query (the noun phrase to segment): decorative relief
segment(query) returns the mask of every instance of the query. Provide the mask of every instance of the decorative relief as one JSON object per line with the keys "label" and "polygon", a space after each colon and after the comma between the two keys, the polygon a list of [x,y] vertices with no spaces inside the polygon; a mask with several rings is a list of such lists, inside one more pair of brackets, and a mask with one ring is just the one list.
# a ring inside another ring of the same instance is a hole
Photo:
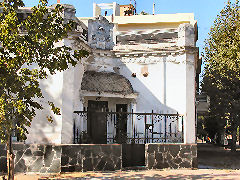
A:
{"label": "decorative relief", "polygon": [[109,21],[105,18],[102,16],[100,16],[92,20],[91,18],[88,22],[88,42],[90,46],[94,49],[104,49],[108,50],[113,49],[114,44],[113,41],[113,27],[114,27],[113,23],[109,23]]}
{"label": "decorative relief", "polygon": [[151,56],[153,57],[129,57],[131,58],[126,57],[122,57],[120,60],[124,63],[135,63],[146,64],[150,64],[162,62],[165,60],[163,59],[166,59],[166,62],[170,62],[179,64],[180,63],[177,59],[177,57],[172,57],[174,56],[165,58],[164,57],[155,57]]}

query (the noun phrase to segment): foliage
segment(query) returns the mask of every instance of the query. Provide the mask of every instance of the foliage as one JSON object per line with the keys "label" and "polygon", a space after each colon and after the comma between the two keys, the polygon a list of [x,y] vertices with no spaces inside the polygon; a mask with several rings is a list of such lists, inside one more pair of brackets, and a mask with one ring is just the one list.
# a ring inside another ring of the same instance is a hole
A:
{"label": "foliage", "polygon": [[207,136],[207,133],[205,129],[205,121],[204,116],[198,116],[197,127],[197,136],[200,140],[201,139]]}
{"label": "foliage", "polygon": [[[6,142],[11,133],[17,129],[19,139],[25,139],[28,132],[26,127],[30,127],[33,118],[36,114],[36,110],[40,110],[44,108],[38,99],[44,98],[40,86],[40,80],[47,78],[49,74],[54,74],[58,71],[66,70],[70,64],[74,66],[77,64],[81,57],[85,57],[89,54],[84,50],[74,51],[71,48],[64,45],[56,46],[56,43],[60,42],[65,38],[67,38],[69,33],[74,30],[76,23],[72,21],[66,21],[63,16],[63,12],[64,8],[60,5],[51,8],[47,7],[47,0],[40,0],[39,5],[32,8],[32,13],[27,15],[29,16],[24,19],[17,13],[20,7],[24,7],[24,4],[22,0],[4,0],[0,5],[0,43],[2,47],[0,50],[0,138],[2,142]],[[53,102],[49,102],[50,107],[55,114],[60,114],[60,109],[54,106]],[[52,121],[51,117],[47,118]]]}
{"label": "foliage", "polygon": [[[206,41],[205,46],[205,52],[203,55],[205,62],[204,76],[202,84],[203,91],[207,92],[210,97],[210,110],[208,120],[209,125],[208,126],[217,128],[221,131],[225,127],[230,125],[232,132],[235,132],[238,124],[239,124],[238,119],[240,113],[239,108],[240,110],[240,14],[239,1],[237,0],[233,2],[229,0],[224,9],[220,13],[217,17],[209,33],[209,37]],[[208,128],[209,130],[212,128]]]}
{"label": "foliage", "polygon": [[141,10],[140,15],[148,15],[150,14],[144,11],[142,11]]}

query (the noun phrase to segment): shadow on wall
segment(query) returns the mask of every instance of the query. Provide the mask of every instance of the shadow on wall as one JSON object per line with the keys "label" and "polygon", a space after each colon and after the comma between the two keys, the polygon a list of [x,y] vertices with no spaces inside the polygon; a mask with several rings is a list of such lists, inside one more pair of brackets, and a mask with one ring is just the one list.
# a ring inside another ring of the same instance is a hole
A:
{"label": "shadow on wall", "polygon": [[[105,73],[114,72],[123,76],[129,80],[135,92],[139,93],[139,94],[136,100],[136,111],[141,113],[146,112],[150,113],[152,110],[156,113],[176,114],[178,111],[174,108],[168,106],[166,101],[167,95],[167,88],[166,90],[167,83],[166,66],[166,62],[162,63],[162,66],[158,64],[150,64],[148,65],[132,63],[123,63],[120,59],[114,58],[102,57],[101,59],[98,57],[91,61],[86,70],[86,71],[107,72]],[[149,72],[146,77],[145,76],[141,69],[144,71],[145,67],[149,68]],[[179,83],[176,83],[176,87],[171,87],[177,91],[179,87]],[[160,69],[156,69],[159,67]]]}
{"label": "shadow on wall", "polygon": [[[110,76],[111,76],[113,72],[121,75],[128,79],[131,84],[134,91],[138,93],[138,96],[136,100],[131,99],[133,107],[133,111],[137,113],[150,113],[152,112],[162,114],[183,114],[185,111],[179,112],[175,109],[171,107],[167,106],[167,82],[167,66],[165,61],[159,63],[146,65],[147,64],[127,63],[126,64],[117,58],[101,57],[95,57],[95,59],[90,62],[86,69],[87,72],[104,72]],[[145,130],[145,123],[152,123],[152,119],[154,119],[154,132],[158,132],[158,134],[154,134],[154,138],[162,138],[163,132],[173,133],[182,132],[182,119],[175,121],[171,118],[166,118],[166,124],[162,116],[155,116],[153,118],[149,116],[144,119],[144,116],[136,116],[138,115],[132,117],[132,120],[128,121],[128,133],[133,134],[133,131],[136,130],[139,137],[143,138]],[[178,79],[173,72],[171,76],[172,80],[171,83],[173,91],[179,88],[183,89],[179,94],[178,92],[174,93],[177,96],[183,92],[184,88],[185,87],[179,87],[180,85],[184,86],[185,85],[181,82],[172,83],[173,82],[178,81]],[[102,82],[108,86],[112,86],[112,81]],[[180,104],[185,102],[176,98],[176,104]],[[181,68],[182,67],[175,64],[175,68],[181,67],[177,70],[181,73]],[[147,76],[144,75],[144,71],[148,71],[149,67],[149,71]],[[97,86],[97,83],[88,83],[92,85],[92,86]],[[123,88],[127,83],[122,83]],[[151,135],[150,131],[152,127],[149,130],[148,135]],[[99,92],[99,96],[101,97],[101,92]],[[119,84],[115,89],[118,89]],[[185,97],[180,97],[181,100]],[[108,89],[114,89],[113,87]],[[98,89],[97,87],[94,89]],[[83,109],[79,109],[80,111]]]}
{"label": "shadow on wall", "polygon": [[[138,95],[136,107],[137,112],[151,112],[152,110],[156,113],[167,114],[175,114],[180,113],[176,109],[167,105],[167,98],[169,98],[167,90],[167,84],[166,63],[165,61],[160,64],[148,64],[150,65],[129,63],[125,64],[121,61],[120,68],[120,73],[128,79],[131,83],[134,91],[139,92],[139,97]],[[171,88],[176,89],[176,95],[179,87],[176,81],[176,86]],[[135,73],[136,77],[132,76],[133,73]],[[176,104],[178,103],[178,99],[176,99]]]}
{"label": "shadow on wall", "polygon": [[[61,137],[62,119],[61,115],[54,115],[48,103],[48,101],[53,102],[55,106],[61,109],[61,114],[62,112],[62,72],[59,72],[54,75],[49,75],[47,79],[45,80],[40,81],[40,86],[42,90],[42,93],[44,97],[43,99],[40,99],[40,103],[41,103],[44,109],[42,110],[37,110],[36,113],[36,117],[33,119],[32,124],[30,128],[28,128],[29,133],[27,137],[26,143],[39,143],[43,144],[52,143],[60,143]],[[52,123],[47,120],[47,116],[52,116],[53,120],[53,122]]]}

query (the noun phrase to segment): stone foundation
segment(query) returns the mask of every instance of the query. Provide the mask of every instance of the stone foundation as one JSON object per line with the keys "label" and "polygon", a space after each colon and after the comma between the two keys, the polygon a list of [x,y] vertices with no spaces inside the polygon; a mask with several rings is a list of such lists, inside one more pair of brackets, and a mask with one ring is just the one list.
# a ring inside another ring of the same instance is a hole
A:
{"label": "stone foundation", "polygon": [[149,169],[159,169],[170,168],[174,169],[183,168],[197,168],[197,145],[195,144],[191,145],[179,144],[146,144],[145,147],[145,157],[146,167]]}
{"label": "stone foundation", "polygon": [[[49,173],[53,173],[60,172],[61,166],[60,167],[61,157],[61,147],[59,146],[47,145],[40,145],[30,144],[32,145],[24,144],[13,144],[13,149],[15,157],[15,171],[18,172],[32,172]],[[6,159],[7,150],[5,145],[1,145],[0,147],[0,151]],[[1,166],[0,170],[6,172],[7,168],[7,162],[8,161],[4,160],[3,164],[1,164]]]}
{"label": "stone foundation", "polygon": [[[110,171],[119,170],[123,167],[144,166],[144,152],[145,154],[145,164],[147,169],[158,169],[171,168],[175,169],[182,168],[197,168],[197,145],[173,144],[137,144],[133,145],[129,144],[125,145],[115,144],[98,144],[92,145],[88,144],[60,145],[55,145],[13,144],[13,146],[15,157],[15,172],[33,172],[48,173],[71,172],[96,171]],[[4,145],[0,145],[0,172],[7,172],[6,146]]]}
{"label": "stone foundation", "polygon": [[[121,169],[122,161],[122,152],[121,145],[55,145],[39,145],[31,144],[33,145],[23,144],[13,144],[13,148],[15,156],[15,172],[29,172],[52,173],[66,172],[81,171],[106,171],[104,170],[112,171]],[[7,158],[6,160],[7,153],[5,145],[0,145],[0,172],[7,172]]]}
{"label": "stone foundation", "polygon": [[121,145],[112,145],[108,144],[102,145],[94,144],[96,145],[63,145],[62,147],[61,168],[61,172],[86,171],[109,171],[120,170],[122,166],[122,154]]}

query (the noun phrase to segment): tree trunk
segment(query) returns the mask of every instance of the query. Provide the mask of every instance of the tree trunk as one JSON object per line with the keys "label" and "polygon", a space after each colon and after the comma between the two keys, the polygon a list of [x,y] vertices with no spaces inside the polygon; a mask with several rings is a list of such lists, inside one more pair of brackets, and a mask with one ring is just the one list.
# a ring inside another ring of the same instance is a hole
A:
{"label": "tree trunk", "polygon": [[233,122],[232,133],[232,139],[231,150],[232,152],[236,152],[236,139],[237,131],[237,127],[235,122]]}
{"label": "tree trunk", "polygon": [[8,180],[14,180],[14,155],[12,145],[12,139],[11,132],[9,136],[8,135],[7,148],[7,160],[8,176]]}
{"label": "tree trunk", "polygon": [[238,140],[240,146],[240,126],[238,126]]}

